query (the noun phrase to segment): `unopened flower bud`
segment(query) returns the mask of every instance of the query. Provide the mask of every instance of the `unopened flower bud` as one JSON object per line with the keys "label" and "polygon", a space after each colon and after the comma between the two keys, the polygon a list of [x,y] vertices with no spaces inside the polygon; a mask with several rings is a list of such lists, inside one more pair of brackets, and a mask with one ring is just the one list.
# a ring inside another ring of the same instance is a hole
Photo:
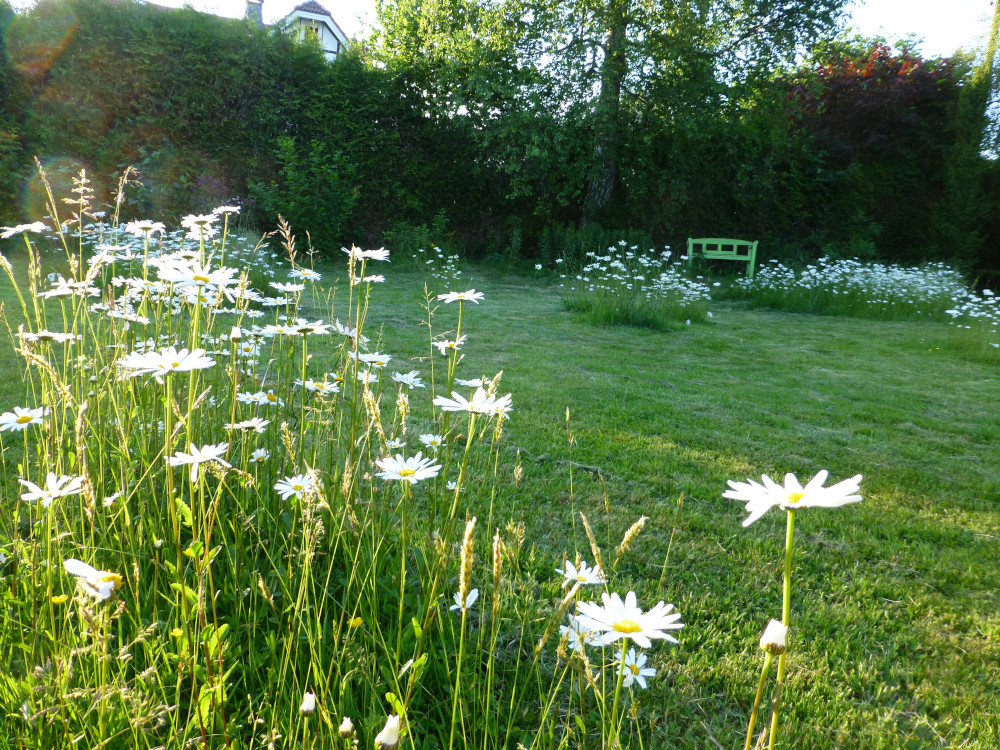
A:
{"label": "unopened flower bud", "polygon": [[300,713],[304,716],[312,715],[315,711],[316,705],[316,701],[314,693],[309,692],[305,692],[300,708]]}
{"label": "unopened flower bud", "polygon": [[345,716],[340,725],[338,730],[341,737],[345,739],[349,739],[354,738],[355,732],[353,724],[349,717]]}
{"label": "unopened flower bud", "polygon": [[399,733],[400,717],[395,715],[390,715],[387,719],[385,726],[375,738],[374,743],[377,750],[394,750],[399,743]]}
{"label": "unopened flower bud", "polygon": [[238,326],[233,325],[231,331],[229,335],[229,340],[233,342],[238,342],[242,340],[242,329]]}
{"label": "unopened flower bud", "polygon": [[786,639],[788,628],[779,621],[772,619],[769,622],[760,640],[760,648],[771,655],[779,655],[785,652],[786,648]]}

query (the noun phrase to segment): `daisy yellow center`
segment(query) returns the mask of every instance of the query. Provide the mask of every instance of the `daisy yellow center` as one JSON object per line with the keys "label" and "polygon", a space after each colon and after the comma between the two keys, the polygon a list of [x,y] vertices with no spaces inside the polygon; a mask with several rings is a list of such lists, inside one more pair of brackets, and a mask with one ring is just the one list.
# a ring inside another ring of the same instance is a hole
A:
{"label": "daisy yellow center", "polygon": [[17,418],[17,424],[26,424],[32,421],[32,417],[28,415],[22,415]]}
{"label": "daisy yellow center", "polygon": [[170,363],[172,368],[176,368],[180,366],[182,364],[178,361],[174,361]]}
{"label": "daisy yellow center", "polygon": [[640,671],[638,666],[634,664],[630,664],[632,665],[627,665],[633,674],[634,675],[639,675],[639,671]]}
{"label": "daisy yellow center", "polygon": [[269,393],[266,397],[268,401],[273,402],[277,401],[277,397],[273,394]]}
{"label": "daisy yellow center", "polygon": [[117,590],[122,585],[123,579],[119,574],[108,572],[102,572],[97,578],[98,581],[105,582],[112,582]]}
{"label": "daisy yellow center", "polygon": [[304,488],[302,484],[294,484],[293,486],[292,484],[292,489],[298,492],[302,491]]}
{"label": "daisy yellow center", "polygon": [[631,620],[623,619],[614,623],[613,630],[617,632],[628,634],[639,632],[643,629],[637,622]]}
{"label": "daisy yellow center", "polygon": [[399,471],[400,477],[407,477],[415,475],[416,471],[411,468],[405,468]]}
{"label": "daisy yellow center", "polygon": [[788,502],[793,503],[797,503],[805,496],[805,492],[793,492],[788,494]]}
{"label": "daisy yellow center", "polygon": [[194,275],[193,278],[194,281],[205,283],[207,283],[211,280],[207,277],[202,275]]}
{"label": "daisy yellow center", "polygon": [[587,580],[585,576],[581,574],[578,574],[575,576],[576,580],[583,582]]}

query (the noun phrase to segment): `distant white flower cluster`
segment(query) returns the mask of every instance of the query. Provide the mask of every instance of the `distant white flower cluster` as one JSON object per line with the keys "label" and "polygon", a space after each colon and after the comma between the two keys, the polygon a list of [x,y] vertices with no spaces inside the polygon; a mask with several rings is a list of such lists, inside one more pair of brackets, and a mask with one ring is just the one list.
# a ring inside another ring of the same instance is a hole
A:
{"label": "distant white flower cluster", "polygon": [[420,270],[428,273],[430,277],[446,285],[457,283],[463,272],[458,268],[459,254],[447,255],[439,246],[434,246],[428,251],[422,248],[412,255]]}
{"label": "distant white flower cluster", "polygon": [[753,280],[739,279],[734,286],[754,296],[762,296],[766,305],[771,300],[800,301],[808,308],[822,313],[826,309],[871,317],[894,319],[918,318],[947,321],[963,329],[982,328],[997,341],[994,346],[1000,346],[1000,299],[988,289],[978,293],[971,291],[962,273],[942,263],[931,263],[915,267],[865,262],[854,259],[835,260],[824,257],[798,271],[773,260],[762,265]]}
{"label": "distant white flower cluster", "polygon": [[575,276],[562,275],[569,291],[623,298],[632,297],[645,302],[667,301],[682,308],[711,301],[710,288],[698,278],[692,279],[687,276],[682,265],[672,259],[670,248],[641,250],[637,245],[630,246],[622,242],[617,245],[611,246],[602,254],[591,252],[586,255],[589,260]]}

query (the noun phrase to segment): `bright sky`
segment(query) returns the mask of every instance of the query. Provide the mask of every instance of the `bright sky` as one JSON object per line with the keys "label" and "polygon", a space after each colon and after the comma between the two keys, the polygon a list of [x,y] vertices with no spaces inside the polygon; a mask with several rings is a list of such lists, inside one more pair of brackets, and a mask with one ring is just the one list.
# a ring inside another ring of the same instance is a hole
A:
{"label": "bright sky", "polygon": [[[881,34],[893,42],[912,32],[925,40],[920,50],[927,56],[952,54],[958,48],[970,48],[979,44],[987,32],[992,14],[992,0],[855,0],[851,7],[851,23],[859,33],[868,36]],[[360,36],[375,21],[375,0],[319,0],[331,13],[348,37]],[[243,16],[246,0],[174,0],[158,0],[158,4],[178,7],[189,4],[200,10],[232,17]],[[264,21],[269,23],[284,16],[304,0],[263,0]],[[15,6],[28,6],[32,0],[14,0]]]}
{"label": "bright sky", "polygon": [[993,3],[989,0],[856,0],[850,8],[851,24],[860,33],[866,36],[883,35],[891,43],[912,32],[925,40],[920,49],[925,56],[946,56],[961,48],[969,50],[979,45],[988,33],[993,11]]}

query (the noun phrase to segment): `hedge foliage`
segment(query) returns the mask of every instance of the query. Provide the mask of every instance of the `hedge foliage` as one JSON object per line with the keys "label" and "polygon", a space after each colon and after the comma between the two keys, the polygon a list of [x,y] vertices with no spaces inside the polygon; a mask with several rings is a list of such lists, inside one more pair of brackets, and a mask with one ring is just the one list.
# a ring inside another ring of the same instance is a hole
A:
{"label": "hedge foliage", "polygon": [[[439,70],[427,64],[387,64],[360,44],[328,65],[317,48],[247,22],[121,0],[43,0],[30,11],[15,13],[0,0],[0,220],[12,222],[33,210],[33,155],[57,178],[84,166],[93,177],[110,181],[128,164],[139,167],[143,183],[130,210],[137,216],[168,218],[241,199],[246,223],[269,226],[280,212],[320,248],[444,232],[433,241],[472,253],[538,257],[582,253],[608,231],[576,229],[592,155],[593,125],[572,102],[560,112],[531,106],[530,85],[497,70],[495,104],[481,113],[458,113],[433,100]],[[961,60],[932,60],[855,40],[814,49],[810,65],[743,86],[737,95],[720,77],[707,75],[689,102],[633,104],[623,110],[618,188],[599,221],[604,227],[637,228],[658,242],[681,244],[687,235],[759,238],[765,256],[803,258],[824,254],[910,260],[955,256],[988,266],[996,260],[982,253],[1000,184],[994,163],[982,158],[960,162],[952,156],[969,65]],[[962,184],[982,210],[942,214],[954,184]],[[491,83],[481,64],[465,83],[481,87]],[[985,129],[986,118],[974,112],[972,128]]]}

